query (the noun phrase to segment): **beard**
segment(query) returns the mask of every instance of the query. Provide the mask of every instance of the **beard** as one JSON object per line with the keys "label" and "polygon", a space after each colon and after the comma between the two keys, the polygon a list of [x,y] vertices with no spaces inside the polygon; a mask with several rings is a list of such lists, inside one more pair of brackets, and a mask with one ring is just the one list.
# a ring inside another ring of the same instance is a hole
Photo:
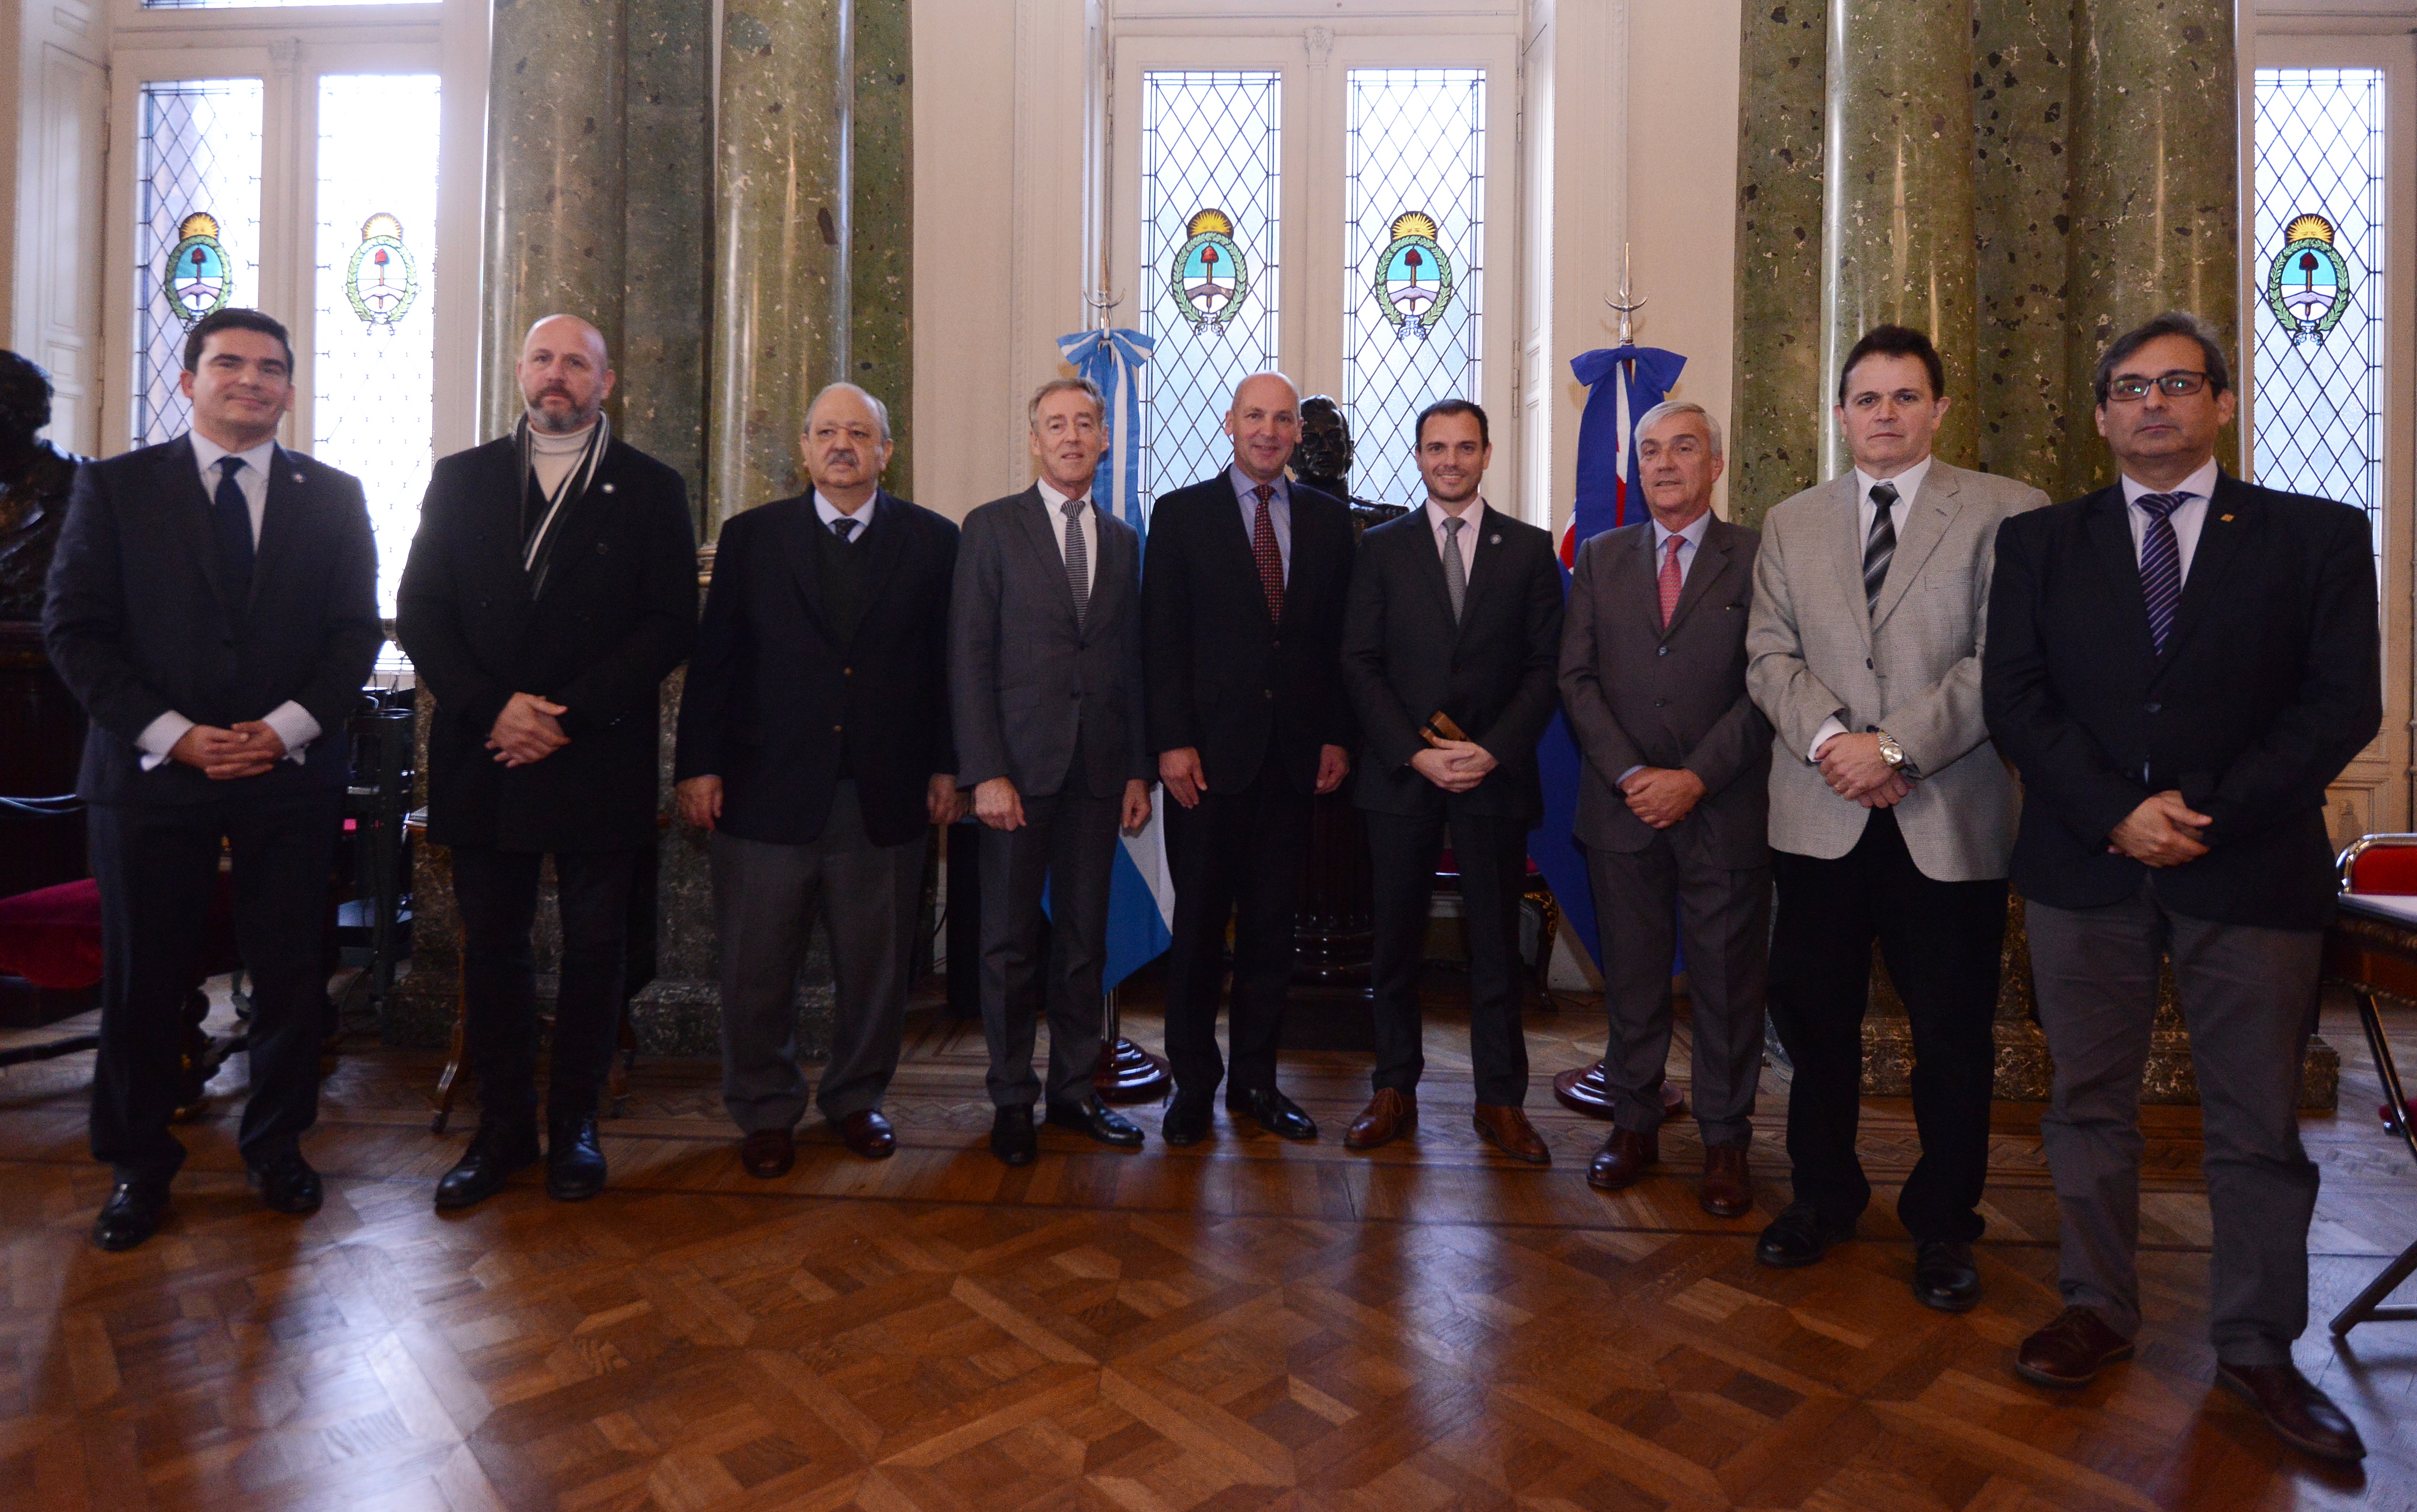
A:
{"label": "beard", "polygon": [[526,403],[526,412],[532,429],[551,434],[570,434],[591,428],[600,413],[600,403],[577,406],[559,416],[543,408],[542,401],[550,395],[558,395],[568,401],[570,397],[556,390],[547,390]]}

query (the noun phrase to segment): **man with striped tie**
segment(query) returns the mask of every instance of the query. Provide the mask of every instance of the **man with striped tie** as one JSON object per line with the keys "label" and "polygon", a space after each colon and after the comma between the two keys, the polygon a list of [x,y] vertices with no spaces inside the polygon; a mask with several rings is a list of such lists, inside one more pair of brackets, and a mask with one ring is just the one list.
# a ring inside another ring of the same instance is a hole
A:
{"label": "man with striped tie", "polygon": [[2252,486],[2221,473],[2213,447],[2235,411],[2223,340],[2199,317],[2172,311],[2116,340],[2095,369],[2096,422],[2121,470],[2118,481],[2091,494],[2006,523],[2000,534],[1982,691],[1989,730],[2026,784],[2013,880],[2026,899],[2038,1009],[2057,1071],[2041,1137],[2060,1198],[2061,1314],[2021,1344],[2014,1368],[2041,1385],[2077,1388],[2132,1352],[2139,1325],[2137,1103],[2157,1002],[2160,953],[2171,958],[2200,1090],[2213,1245],[2210,1323],[2219,1383],[2248,1399],[2286,1443],[2326,1460],[2354,1461],[2365,1452],[2354,1428],[2291,1363],[2307,1318],[2307,1237],[2319,1175],[2302,1147],[2295,1112],[2333,885],[2325,788],[2379,731],[2381,710],[2374,539],[2364,512],[2338,503]]}
{"label": "man with striped tie", "polygon": [[1969,1245],[1982,1232],[1999,957],[2017,794],[1981,719],[1980,662],[1998,525],[2008,516],[2046,503],[2040,490],[1934,459],[1932,440],[1949,407],[1940,358],[1923,332],[1883,325],[1858,340],[1842,366],[1835,414],[1855,467],[1781,504],[1765,519],[1748,641],[1748,687],[1775,730],[1770,781],[1776,911],[1767,1001],[1793,1069],[1787,1131],[1794,1200],[1761,1236],[1756,1259],[1778,1268],[1810,1265],[1852,1233],[1871,1190],[1856,1154],[1862,1025],[1876,940],[1911,1024],[1913,1106],[1923,1149],[1896,1206],[1917,1247],[1911,1282],[1918,1301],[1941,1310],[1967,1310],[1981,1295]]}

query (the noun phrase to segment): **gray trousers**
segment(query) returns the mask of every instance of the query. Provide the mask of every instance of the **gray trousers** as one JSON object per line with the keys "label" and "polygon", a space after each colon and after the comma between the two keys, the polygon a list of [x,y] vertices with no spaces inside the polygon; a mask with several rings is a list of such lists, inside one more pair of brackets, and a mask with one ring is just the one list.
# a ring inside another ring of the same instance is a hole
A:
{"label": "gray trousers", "polygon": [[1744,869],[1715,868],[1681,854],[1667,833],[1660,833],[1642,850],[1632,853],[1587,849],[1597,915],[1609,1033],[1604,1062],[1605,1081],[1615,1096],[1614,1126],[1649,1136],[1664,1122],[1660,1095],[1672,1033],[1671,969],[1681,930],[1692,998],[1691,1099],[1707,1148],[1747,1148],[1763,1051],[1772,877],[1769,865]]}
{"label": "gray trousers", "polygon": [[813,921],[822,920],[830,942],[836,988],[832,1052],[813,1101],[831,1122],[879,1105],[899,1061],[927,835],[899,846],[875,846],[865,834],[854,781],[839,782],[823,834],[807,845],[773,844],[714,832],[709,845],[720,947],[724,1101],[731,1118],[746,1132],[795,1127],[808,1106],[795,1034],[797,984]]}
{"label": "gray trousers", "polygon": [[2202,1103],[2205,1174],[2213,1224],[2211,1334],[2219,1361],[2246,1367],[2284,1364],[2307,1321],[2307,1238],[2319,1174],[2302,1148],[2296,1112],[2309,1010],[2318,991],[2321,933],[2218,923],[2167,913],[2148,883],[2135,899],[2099,908],[2068,911],[2030,902],[2027,915],[2040,1018],[2055,1065],[2051,1111],[2042,1119],[2042,1137],[2059,1199],[2061,1225],[2060,1291],[2066,1305],[2092,1308],[2127,1338],[2140,1328],[2137,1272],[2138,1174],[2143,1146],[2136,1113],[2155,1005],[2160,949],[2173,961]]}
{"label": "gray trousers", "polygon": [[[1032,1106],[1044,1093],[1032,1065],[1039,1017],[1044,1006],[1051,1028],[1051,1055],[1045,1093],[1050,1104],[1077,1104],[1090,1096],[1103,1033],[1104,932],[1122,796],[1096,797],[1070,787],[1056,794],[1021,799],[1026,824],[1012,832],[984,828],[980,838],[981,918],[980,1004],[990,1061],[987,1086],[995,1107]],[[1044,889],[1048,900],[1049,946],[1045,962],[1040,949]]]}

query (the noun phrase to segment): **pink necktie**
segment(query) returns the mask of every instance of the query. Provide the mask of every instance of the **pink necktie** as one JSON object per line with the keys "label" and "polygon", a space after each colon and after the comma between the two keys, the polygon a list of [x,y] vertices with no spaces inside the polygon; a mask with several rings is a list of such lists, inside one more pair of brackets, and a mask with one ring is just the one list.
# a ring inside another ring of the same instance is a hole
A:
{"label": "pink necktie", "polygon": [[1658,576],[1659,597],[1662,625],[1666,630],[1681,594],[1682,581],[1679,561],[1679,551],[1685,542],[1683,536],[1674,535],[1668,537],[1666,552]]}

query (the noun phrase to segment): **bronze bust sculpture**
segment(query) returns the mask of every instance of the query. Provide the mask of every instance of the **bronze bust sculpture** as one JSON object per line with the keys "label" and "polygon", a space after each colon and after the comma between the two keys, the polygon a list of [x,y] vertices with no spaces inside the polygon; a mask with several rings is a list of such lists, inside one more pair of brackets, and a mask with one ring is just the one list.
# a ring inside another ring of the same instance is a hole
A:
{"label": "bronze bust sculpture", "polygon": [[1306,397],[1300,404],[1301,438],[1295,451],[1293,469],[1302,483],[1347,503],[1357,532],[1406,512],[1402,506],[1375,503],[1350,494],[1348,477],[1355,452],[1347,422],[1335,399],[1322,394]]}
{"label": "bronze bust sculpture", "polygon": [[44,583],[80,459],[61,452],[36,434],[50,422],[53,389],[42,369],[14,352],[0,350],[0,621],[38,621],[41,615]]}

